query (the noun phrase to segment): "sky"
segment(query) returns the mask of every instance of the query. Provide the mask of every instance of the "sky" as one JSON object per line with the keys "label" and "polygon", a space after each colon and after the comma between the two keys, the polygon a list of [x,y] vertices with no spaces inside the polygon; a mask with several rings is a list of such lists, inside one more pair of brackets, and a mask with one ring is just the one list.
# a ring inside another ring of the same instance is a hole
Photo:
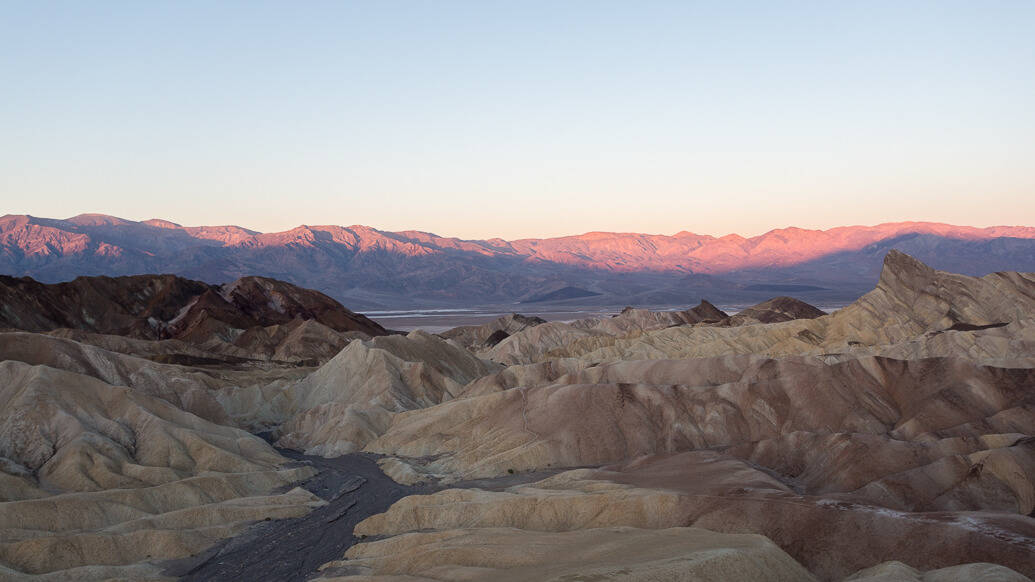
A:
{"label": "sky", "polygon": [[58,218],[95,211],[136,220],[163,218],[187,225],[234,224],[269,232],[306,224],[363,224],[389,230],[416,229],[465,238],[523,238],[605,231],[753,235],[784,226],[815,228],[905,220],[927,220],[979,226],[1035,223],[1035,1],[937,2],[448,1],[320,2],[8,2],[0,12],[0,211]]}

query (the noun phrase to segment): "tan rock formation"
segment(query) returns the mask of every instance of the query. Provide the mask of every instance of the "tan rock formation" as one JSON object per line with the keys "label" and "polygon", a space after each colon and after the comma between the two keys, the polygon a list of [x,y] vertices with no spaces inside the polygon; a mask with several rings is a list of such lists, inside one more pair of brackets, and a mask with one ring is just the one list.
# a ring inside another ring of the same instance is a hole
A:
{"label": "tan rock formation", "polygon": [[981,423],[985,432],[1023,433],[1033,420],[1033,400],[1027,387],[1035,383],[1034,371],[983,367],[956,360],[933,359],[905,362],[870,356],[826,365],[820,359],[740,357],[684,361],[623,362],[589,368],[552,385],[517,389],[459,400],[397,416],[390,430],[366,448],[370,451],[410,457],[437,456],[433,469],[467,477],[501,475],[508,469],[523,470],[614,462],[637,455],[749,443],[795,432],[857,432],[914,440],[940,434],[983,435],[977,427],[963,428],[968,423]]}
{"label": "tan rock formation", "polygon": [[[402,499],[383,514],[369,518],[357,527],[357,534],[394,536],[400,552],[420,532],[451,532],[462,529],[486,533],[490,540],[496,528],[514,528],[532,545],[552,537],[543,532],[583,532],[614,527],[663,530],[687,525],[728,533],[755,532],[769,537],[821,580],[837,580],[888,559],[902,560],[931,571],[970,562],[994,562],[1030,574],[1033,569],[1029,559],[1035,549],[1034,527],[1029,518],[991,513],[945,514],[902,513],[863,504],[798,495],[767,474],[744,463],[713,452],[693,452],[669,456],[645,457],[615,466],[569,471],[539,482],[496,492],[460,489]],[[454,564],[452,557],[429,547],[422,566],[429,569]],[[494,545],[470,543],[470,552],[492,552]],[[366,545],[361,545],[348,555],[362,560]],[[989,569],[989,565],[958,568],[955,572]],[[1013,571],[1011,579],[1025,579]],[[1001,566],[992,571],[1010,572]]]}
{"label": "tan rock formation", "polygon": [[493,346],[513,334],[523,330],[547,322],[539,317],[530,317],[515,313],[511,313],[483,325],[458,327],[439,334],[444,338],[452,340],[468,349],[477,350]]}
{"label": "tan rock formation", "polygon": [[[0,562],[10,571],[31,574],[59,573],[79,579],[104,578],[118,571],[93,566],[122,566],[144,561],[185,556],[199,551],[219,539],[236,533],[254,520],[302,515],[321,500],[298,488],[283,494],[273,493],[314,473],[308,468],[283,468],[286,461],[262,440],[238,429],[212,423],[132,388],[111,385],[93,377],[54,368],[7,360],[0,365],[0,456],[5,459],[3,466],[5,503],[0,503]],[[20,485],[7,487],[15,479]]]}
{"label": "tan rock formation", "polygon": [[[296,484],[315,470],[288,464],[268,443],[242,430],[272,430],[279,444],[326,457],[362,450],[383,455],[377,465],[399,484],[435,483],[432,494],[407,496],[356,526],[356,536],[378,536],[322,569],[324,579],[376,580],[765,579],[784,580],[1025,580],[1035,568],[1035,274],[1002,273],[976,278],[940,272],[893,251],[875,290],[830,316],[789,298],[777,298],[728,318],[708,303],[680,313],[629,309],[615,317],[550,324],[511,316],[483,326],[452,329],[449,340],[422,332],[374,337],[342,329],[334,305],[263,278],[203,289],[177,279],[78,282],[48,310],[18,312],[19,324],[80,317],[67,306],[91,297],[82,329],[0,333],[0,579],[158,579],[157,560],[193,555],[257,520],[299,516],[325,503]],[[120,304],[126,285],[149,299],[139,312]],[[327,232],[305,228],[296,234],[314,245]],[[160,328],[177,333],[153,342],[146,331]],[[96,323],[96,315],[111,316],[112,330]],[[318,461],[320,467],[362,460]]]}
{"label": "tan rock formation", "polygon": [[481,360],[459,346],[418,330],[406,336],[382,336],[369,341],[354,341],[327,363],[299,382],[225,389],[217,397],[233,418],[245,427],[279,426],[279,445],[325,456],[334,456],[358,450],[387,430],[394,413],[431,406],[463,395],[465,386],[476,379],[499,370],[498,366]]}
{"label": "tan rock formation", "polygon": [[636,359],[697,358],[733,353],[779,356],[839,353],[888,353],[910,357],[953,356],[1010,365],[1035,365],[1035,331],[1035,274],[998,273],[978,278],[936,271],[895,250],[888,254],[878,286],[851,305],[832,314],[812,319],[801,319],[762,326],[755,325],[735,327],[678,326],[625,337],[596,335],[558,323],[548,331],[542,326],[518,333],[485,352],[485,357],[510,364],[531,363],[555,358],[578,357],[593,362]]}
{"label": "tan rock formation", "polygon": [[574,327],[587,328],[617,336],[677,326],[704,323],[717,323],[727,319],[728,315],[707,301],[702,301],[699,305],[693,308],[681,311],[653,311],[628,307],[614,317],[586,321],[585,323],[573,322]]}
{"label": "tan rock formation", "polygon": [[112,385],[129,387],[138,392],[160,398],[179,408],[216,423],[228,423],[228,417],[213,396],[213,392],[227,383],[210,373],[185,367],[161,364],[146,359],[106,350],[74,341],[42,334],[9,332],[0,334],[0,359],[50,367],[88,376]]}
{"label": "tan rock formation", "polygon": [[348,568],[367,574],[362,577],[326,577],[319,580],[507,581],[622,580],[640,582],[662,580],[708,582],[739,580],[810,582],[815,580],[811,574],[763,536],[722,534],[691,528],[646,530],[624,527],[612,527],[557,533],[535,533],[507,528],[460,529],[429,533],[414,533],[356,546],[348,552]]}
{"label": "tan rock formation", "polygon": [[926,572],[921,572],[901,562],[893,561],[877,565],[859,572],[845,579],[845,582],[1027,582],[1029,578],[1007,568],[993,564],[982,563],[959,565]]}

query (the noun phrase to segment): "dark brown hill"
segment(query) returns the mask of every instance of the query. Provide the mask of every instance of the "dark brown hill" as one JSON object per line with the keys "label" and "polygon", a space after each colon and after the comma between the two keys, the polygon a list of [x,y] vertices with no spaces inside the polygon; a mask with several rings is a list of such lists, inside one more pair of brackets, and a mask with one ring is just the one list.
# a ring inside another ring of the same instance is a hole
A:
{"label": "dark brown hill", "polygon": [[81,277],[66,283],[44,284],[27,277],[19,278],[0,276],[0,327],[40,332],[66,328],[152,340],[179,339],[201,344],[214,336],[227,341],[247,329],[312,320],[338,332],[360,332],[373,336],[387,334],[384,328],[361,314],[354,313],[324,294],[272,279],[257,277],[245,277],[224,285],[212,285],[171,275],[138,275],[122,277]]}
{"label": "dark brown hill", "polygon": [[791,297],[781,296],[766,301],[740,311],[729,320],[729,325],[740,325],[746,323],[775,323],[799,319],[813,319],[823,316],[825,312],[803,301]]}

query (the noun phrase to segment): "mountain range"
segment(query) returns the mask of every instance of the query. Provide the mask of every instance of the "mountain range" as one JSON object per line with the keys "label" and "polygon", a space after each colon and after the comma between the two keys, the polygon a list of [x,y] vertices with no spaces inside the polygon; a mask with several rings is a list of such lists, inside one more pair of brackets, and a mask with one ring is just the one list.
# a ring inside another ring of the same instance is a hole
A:
{"label": "mountain range", "polygon": [[13,214],[0,217],[0,274],[31,277],[50,284],[85,275],[122,275],[168,273],[221,285],[245,276],[271,277],[321,291],[356,309],[491,305],[550,299],[593,305],[656,305],[693,303],[703,297],[722,302],[749,302],[789,293],[817,302],[849,302],[866,291],[880,271],[883,256],[892,248],[906,252],[939,269],[977,276],[1001,270],[1035,271],[1035,227],[1003,226],[980,228],[923,222],[905,222],[815,230],[785,228],[748,238],[733,234],[717,237],[682,231],[673,235],[595,232],[557,238],[465,240],[418,231],[388,232],[365,226],[300,226],[283,232],[263,233],[236,226],[185,227],[165,220],[132,221],[100,214],[84,214],[63,220]]}

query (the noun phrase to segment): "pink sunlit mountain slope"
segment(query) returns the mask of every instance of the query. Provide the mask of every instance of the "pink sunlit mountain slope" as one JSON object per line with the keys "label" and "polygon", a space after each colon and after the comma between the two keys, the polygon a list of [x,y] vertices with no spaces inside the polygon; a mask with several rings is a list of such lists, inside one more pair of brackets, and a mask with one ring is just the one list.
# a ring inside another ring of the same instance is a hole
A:
{"label": "pink sunlit mountain slope", "polygon": [[211,282],[224,282],[248,275],[270,276],[320,290],[358,307],[515,302],[571,287],[594,293],[592,302],[653,303],[688,302],[704,294],[720,300],[748,300],[783,289],[809,294],[815,299],[850,300],[864,291],[878,273],[884,252],[892,248],[903,250],[940,269],[978,275],[1000,270],[1035,271],[1035,228],[1022,226],[971,227],[922,222],[906,222],[816,230],[785,228],[748,238],[733,234],[720,237],[683,232],[672,235],[597,232],[548,239],[464,240],[416,231],[388,232],[365,226],[300,226],[284,232],[262,233],[235,226],[184,227],[166,220],[131,221],[105,215],[87,214],[63,220],[17,215],[0,216],[0,273],[54,282],[86,275],[122,275],[148,273],[171,273]]}

